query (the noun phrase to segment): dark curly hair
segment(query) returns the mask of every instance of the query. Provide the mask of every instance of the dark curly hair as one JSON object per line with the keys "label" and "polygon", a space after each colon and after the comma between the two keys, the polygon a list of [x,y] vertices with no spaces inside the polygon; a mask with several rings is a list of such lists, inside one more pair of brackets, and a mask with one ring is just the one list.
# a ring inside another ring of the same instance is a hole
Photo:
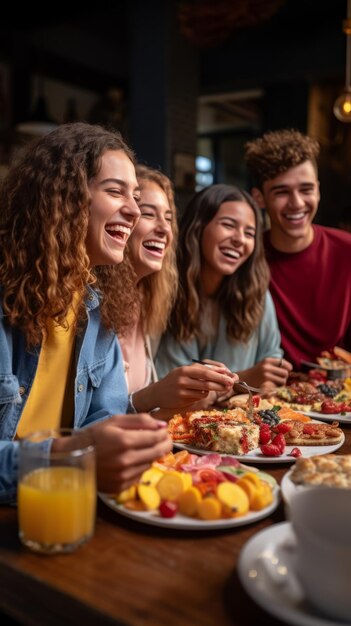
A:
{"label": "dark curly hair", "polygon": [[200,279],[201,265],[201,246],[202,234],[206,226],[214,217],[222,204],[229,201],[246,202],[254,212],[256,224],[256,234],[254,251],[242,266],[230,276],[225,276],[216,295],[220,310],[226,320],[228,337],[233,340],[247,341],[258,325],[263,313],[265,297],[269,280],[269,272],[263,249],[261,215],[253,198],[246,192],[236,187],[222,184],[217,184],[206,188],[195,195],[184,211],[180,224],[177,254],[179,278],[179,286],[176,301],[172,311],[169,329],[177,341],[186,341],[199,333],[202,303],[204,296],[201,289]]}
{"label": "dark curly hair", "polygon": [[[60,324],[64,326],[68,310],[73,303],[76,294],[82,302],[88,284],[95,284],[103,295],[101,309],[103,323],[107,329],[116,331],[130,323],[130,312],[126,303],[129,297],[130,307],[134,307],[133,280],[126,284],[122,307],[119,296],[114,287],[115,266],[90,268],[85,243],[90,212],[89,182],[98,174],[103,154],[108,150],[122,150],[134,164],[134,155],[118,132],[111,132],[97,125],[76,123],[62,125],[48,135],[29,145],[9,172],[0,189],[0,281],[3,311],[8,323],[21,329],[29,345],[40,343],[45,333],[48,318],[54,318]],[[85,308],[82,303],[76,315],[81,320],[85,314]]]}
{"label": "dark curly hair", "polygon": [[289,169],[310,160],[317,174],[317,160],[320,148],[318,142],[310,137],[294,129],[285,129],[281,130],[268,132],[261,137],[246,143],[245,148],[245,159],[249,170],[254,179],[254,184],[261,190],[265,181],[273,179]]}

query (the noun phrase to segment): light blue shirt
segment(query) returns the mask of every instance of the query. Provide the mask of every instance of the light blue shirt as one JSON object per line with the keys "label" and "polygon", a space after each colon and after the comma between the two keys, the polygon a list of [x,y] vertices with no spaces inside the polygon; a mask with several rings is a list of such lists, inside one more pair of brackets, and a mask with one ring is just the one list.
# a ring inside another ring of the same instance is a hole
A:
{"label": "light blue shirt", "polygon": [[[87,319],[84,329],[77,337],[75,351],[76,372],[75,377],[74,418],[74,427],[79,428],[108,417],[114,414],[127,413],[128,396],[123,367],[122,353],[116,335],[111,331],[106,331],[101,324],[98,294],[88,286],[88,296],[86,301]],[[17,487],[18,455],[18,442],[13,441],[21,415],[32,386],[38,363],[40,346],[27,351],[23,334],[17,329],[4,324],[4,314],[0,304],[0,502],[7,502],[15,499]]]}
{"label": "light blue shirt", "polygon": [[191,363],[192,359],[212,359],[222,362],[232,371],[241,371],[252,367],[266,357],[282,358],[283,353],[280,347],[281,339],[274,306],[270,293],[266,293],[264,312],[260,323],[247,342],[233,341],[228,339],[226,331],[226,322],[223,316],[220,317],[217,335],[201,347],[198,339],[194,338],[187,342],[179,343],[168,333],[162,336],[155,360],[155,365],[159,378],[163,377],[173,368]]}

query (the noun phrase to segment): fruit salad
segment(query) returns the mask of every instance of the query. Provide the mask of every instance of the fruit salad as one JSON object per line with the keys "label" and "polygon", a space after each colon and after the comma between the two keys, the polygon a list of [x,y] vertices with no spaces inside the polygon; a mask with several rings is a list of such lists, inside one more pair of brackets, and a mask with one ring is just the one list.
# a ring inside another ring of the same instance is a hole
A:
{"label": "fruit salad", "polygon": [[162,517],[174,517],[177,513],[202,520],[217,520],[223,518],[232,518],[244,516],[250,511],[258,511],[270,505],[273,501],[276,482],[274,478],[268,474],[243,465],[233,458],[216,454],[199,456],[183,450],[176,453],[169,453],[143,473],[138,483],[116,495],[115,499],[118,504],[135,511],[155,511]]}

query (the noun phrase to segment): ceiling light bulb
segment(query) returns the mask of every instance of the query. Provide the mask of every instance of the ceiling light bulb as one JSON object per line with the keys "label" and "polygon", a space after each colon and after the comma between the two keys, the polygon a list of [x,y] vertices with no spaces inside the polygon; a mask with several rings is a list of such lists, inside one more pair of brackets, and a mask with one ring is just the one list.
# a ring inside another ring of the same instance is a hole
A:
{"label": "ceiling light bulb", "polygon": [[333,111],[338,120],[348,123],[351,122],[351,91],[348,90],[342,93],[337,99],[334,104]]}
{"label": "ceiling light bulb", "polygon": [[347,0],[347,18],[343,22],[343,31],[346,35],[346,61],[345,84],[345,88],[343,92],[336,100],[333,107],[334,116],[341,122],[347,123],[351,122],[351,0]]}

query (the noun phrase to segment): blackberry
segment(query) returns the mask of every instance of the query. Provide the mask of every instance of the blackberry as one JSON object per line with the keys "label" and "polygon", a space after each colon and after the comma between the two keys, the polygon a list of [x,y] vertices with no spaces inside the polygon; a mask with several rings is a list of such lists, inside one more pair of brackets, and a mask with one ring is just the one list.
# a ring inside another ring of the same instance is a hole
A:
{"label": "blackberry", "polygon": [[324,383],[317,386],[318,390],[325,395],[332,398],[338,393],[337,389],[336,389],[325,383]]}
{"label": "blackberry", "polygon": [[266,409],[268,410],[263,410],[259,411],[259,414],[261,418],[263,423],[267,423],[269,426],[273,426],[277,425],[280,421],[280,419],[277,413],[274,409]]}

